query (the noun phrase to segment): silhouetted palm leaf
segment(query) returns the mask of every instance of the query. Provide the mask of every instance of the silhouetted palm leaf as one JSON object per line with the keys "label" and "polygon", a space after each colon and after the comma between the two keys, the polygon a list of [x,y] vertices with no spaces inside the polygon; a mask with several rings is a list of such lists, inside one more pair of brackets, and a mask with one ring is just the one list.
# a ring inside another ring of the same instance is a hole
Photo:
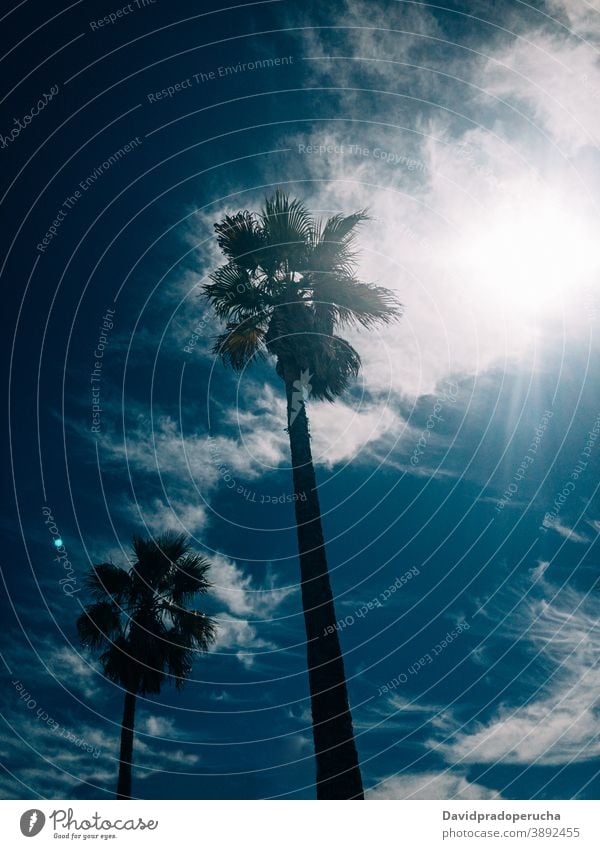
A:
{"label": "silhouetted palm leaf", "polygon": [[87,607],[77,620],[77,628],[80,640],[82,644],[92,649],[96,649],[103,644],[110,643],[119,635],[121,628],[120,608],[112,601],[99,601]]}
{"label": "silhouetted palm leaf", "polygon": [[232,216],[226,215],[221,222],[215,225],[215,229],[219,246],[225,255],[234,262],[243,260],[242,266],[254,269],[260,260],[254,254],[259,253],[265,242],[264,232],[253,214],[247,211],[241,211]]}
{"label": "silhouetted palm leaf", "polygon": [[347,216],[339,214],[331,217],[324,223],[318,222],[315,231],[313,249],[310,255],[309,269],[328,273],[340,272],[351,277],[355,266],[356,254],[354,249],[358,225],[370,219],[365,211],[360,211]]}
{"label": "silhouetted palm leaf", "polygon": [[304,204],[298,200],[290,200],[287,194],[277,190],[272,197],[266,199],[261,216],[262,229],[266,245],[273,248],[284,246],[291,248],[298,246],[304,250],[311,237],[313,226],[313,221]]}
{"label": "silhouetted palm leaf", "polygon": [[171,581],[170,597],[175,605],[185,605],[198,593],[206,593],[211,585],[207,578],[207,574],[211,564],[204,558],[196,554],[188,554],[177,561]]}
{"label": "silhouetted palm leaf", "polygon": [[228,323],[225,332],[218,336],[213,351],[218,355],[231,367],[235,370],[242,370],[255,359],[264,357],[268,351],[264,341],[266,332],[261,322],[249,319],[239,323]]}
{"label": "silhouetted palm leaf", "polygon": [[[218,336],[213,350],[233,369],[242,370],[256,359],[271,353],[278,359],[277,369],[280,374],[309,370],[313,377],[311,397],[332,400],[345,390],[361,366],[357,353],[335,333],[336,326],[353,325],[368,328],[395,320],[402,310],[394,293],[387,289],[357,280],[354,245],[358,227],[369,218],[364,210],[345,216],[336,214],[324,221],[314,220],[302,203],[277,190],[265,203],[263,210],[257,214],[245,210],[233,216],[227,216],[215,226],[218,243],[230,261],[211,274],[211,282],[203,288],[220,318],[227,321],[225,331]],[[331,357],[340,357],[338,364],[331,363]]]}
{"label": "silhouetted palm leaf", "polygon": [[86,579],[86,587],[89,592],[94,598],[105,599],[107,595],[118,600],[128,593],[130,589],[130,578],[127,572],[121,568],[111,563],[104,563],[93,566]]}

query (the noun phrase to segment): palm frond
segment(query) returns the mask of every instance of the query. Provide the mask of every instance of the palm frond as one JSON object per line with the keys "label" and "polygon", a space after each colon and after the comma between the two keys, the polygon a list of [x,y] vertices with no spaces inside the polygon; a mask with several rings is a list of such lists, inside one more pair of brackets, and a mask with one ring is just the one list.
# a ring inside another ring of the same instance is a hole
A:
{"label": "palm frond", "polygon": [[192,670],[192,652],[178,643],[178,636],[174,630],[171,634],[171,642],[165,657],[165,663],[168,673],[173,677],[175,685],[178,690],[182,689]]}
{"label": "palm frond", "polygon": [[329,272],[336,271],[352,276],[356,263],[356,254],[354,247],[359,225],[370,219],[365,209],[346,216],[340,214],[330,217],[324,224],[320,224],[315,233],[309,264],[312,270]]}
{"label": "palm frond", "polygon": [[80,641],[85,646],[94,650],[106,643],[111,643],[121,632],[121,615],[118,606],[110,601],[99,601],[87,607],[77,620],[76,625]]}
{"label": "palm frond", "polygon": [[133,652],[130,641],[119,637],[99,658],[106,677],[130,691],[143,695],[159,693],[164,679],[164,657],[155,653],[150,657],[139,659]]}
{"label": "palm frond", "polygon": [[181,608],[173,612],[174,627],[169,631],[169,642],[175,645],[198,652],[206,652],[216,639],[217,629],[215,621],[201,611]]}
{"label": "palm frond", "polygon": [[265,339],[265,343],[269,351],[279,358],[293,360],[298,357],[298,365],[301,370],[306,367],[302,351],[308,352],[313,341],[312,336],[326,332],[322,327],[316,327],[313,306],[303,300],[282,302],[274,311],[271,317]]}
{"label": "palm frond", "polygon": [[151,589],[160,590],[167,580],[172,565],[187,552],[189,546],[186,535],[170,531],[156,538],[144,538],[137,536],[133,536],[133,548],[138,560],[132,571],[135,576],[135,582],[138,592]]}
{"label": "palm frond", "polygon": [[258,316],[274,304],[272,297],[265,287],[254,281],[246,269],[241,268],[233,263],[227,263],[214,271],[210,276],[212,283],[203,285],[203,290],[213,306],[218,318],[238,321],[245,316]]}
{"label": "palm frond", "polygon": [[136,618],[132,620],[128,635],[127,648],[138,683],[138,691],[143,694],[159,692],[164,676],[164,669],[169,649],[168,630],[162,620],[154,611],[144,611],[144,615],[136,614]]}
{"label": "palm frond", "polygon": [[263,324],[264,319],[257,321],[250,318],[241,323],[228,323],[225,332],[218,336],[213,349],[213,353],[218,354],[224,362],[235,370],[242,370],[252,361],[265,355],[266,349],[264,341],[265,331]]}
{"label": "palm frond", "polygon": [[208,276],[213,283],[204,284],[202,289],[221,318],[227,317],[229,311],[227,308],[230,301],[234,299],[237,291],[243,292],[252,286],[252,279],[248,270],[231,261],[219,267]]}
{"label": "palm frond", "polygon": [[320,233],[320,242],[324,244],[330,243],[347,244],[353,240],[357,234],[357,229],[359,225],[369,220],[368,210],[364,209],[346,216],[341,214],[337,214],[327,219]]}
{"label": "palm frond", "polygon": [[121,635],[100,655],[99,659],[106,677],[110,680],[131,691],[136,692],[139,678],[135,669],[135,666],[129,653],[126,639]]}
{"label": "palm frond", "polygon": [[266,199],[261,215],[262,228],[265,235],[265,244],[272,248],[300,246],[304,252],[309,243],[314,226],[314,221],[303,203],[297,199],[291,200],[287,194],[278,189],[271,197]]}
{"label": "palm frond", "polygon": [[333,273],[316,275],[310,280],[313,284],[314,300],[332,315],[335,324],[361,325],[367,329],[379,324],[387,324],[397,319],[402,314],[402,307],[394,292],[386,288],[361,282],[352,277]]}
{"label": "palm frond", "polygon": [[86,578],[85,583],[88,592],[95,598],[99,600],[104,600],[109,597],[119,601],[126,595],[130,587],[130,579],[128,573],[122,568],[111,563],[103,563],[93,566]]}
{"label": "palm frond", "polygon": [[216,639],[216,625],[212,619],[199,611],[191,610],[181,610],[174,619],[174,626],[168,631],[165,652],[165,664],[169,673],[174,677],[176,686],[180,690],[192,670],[193,659],[196,654],[207,652]]}
{"label": "palm frond", "polygon": [[217,242],[221,250],[231,261],[239,264],[246,268],[256,268],[259,263],[259,253],[264,246],[265,238],[262,228],[253,213],[246,210],[239,212],[232,216],[227,215],[218,223],[214,225],[217,236]]}
{"label": "palm frond", "polygon": [[332,402],[347,389],[352,380],[356,379],[360,371],[361,361],[359,354],[348,342],[340,337],[333,335],[319,337],[311,352],[313,363],[310,397],[319,400],[325,400]]}
{"label": "palm frond", "polygon": [[155,547],[170,563],[174,563],[189,551],[189,541],[186,533],[179,533],[175,531],[168,531],[154,538],[146,539],[147,548]]}
{"label": "palm frond", "polygon": [[209,561],[197,554],[190,554],[178,560],[172,572],[170,581],[169,594],[174,604],[183,606],[197,593],[206,593],[212,586],[207,577],[210,566]]}

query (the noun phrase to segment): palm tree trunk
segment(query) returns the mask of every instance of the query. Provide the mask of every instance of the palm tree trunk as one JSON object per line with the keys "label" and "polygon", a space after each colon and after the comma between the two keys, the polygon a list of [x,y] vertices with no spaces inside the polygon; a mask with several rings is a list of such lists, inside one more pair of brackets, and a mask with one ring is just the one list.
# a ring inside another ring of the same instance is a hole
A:
{"label": "palm tree trunk", "polygon": [[126,691],[125,695],[120,747],[119,768],[117,791],[116,799],[131,799],[132,775],[133,749],[136,697],[132,692]]}
{"label": "palm tree trunk", "polygon": [[288,377],[286,384],[288,427],[292,459],[302,598],[307,639],[307,654],[317,774],[317,799],[364,799],[363,789],[348,698],[343,660],[336,628],[336,616],[328,571],[315,474],[313,465],[307,416],[304,403]]}

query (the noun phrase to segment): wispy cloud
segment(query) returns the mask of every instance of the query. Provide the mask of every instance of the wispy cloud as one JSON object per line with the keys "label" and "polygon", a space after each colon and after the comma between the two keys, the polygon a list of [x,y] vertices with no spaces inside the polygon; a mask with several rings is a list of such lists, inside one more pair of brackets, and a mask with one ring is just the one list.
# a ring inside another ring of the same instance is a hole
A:
{"label": "wispy cloud", "polygon": [[577,531],[573,528],[569,527],[558,520],[551,522],[544,520],[544,526],[549,529],[554,531],[562,537],[574,543],[590,543],[590,538],[586,535]]}
{"label": "wispy cloud", "polygon": [[261,620],[270,617],[286,598],[298,590],[289,586],[279,587],[273,569],[268,570],[265,586],[257,587],[252,576],[246,572],[233,561],[221,555],[211,557],[211,581],[213,585],[212,594],[225,604],[229,611],[233,614]]}
{"label": "wispy cloud", "polygon": [[600,95],[600,72],[595,45],[600,35],[600,17],[597,10],[590,4],[573,0],[550,0],[551,11],[561,20],[566,20],[567,27],[552,25],[542,18],[537,28],[508,43],[493,56],[486,69],[487,91],[497,96],[529,107],[536,121],[567,154],[573,154],[585,147],[594,147],[600,137],[600,113],[597,106]]}
{"label": "wispy cloud", "polygon": [[[213,584],[212,594],[225,606],[225,612],[215,614],[218,627],[216,640],[212,652],[233,653],[246,669],[254,667],[262,652],[277,649],[272,619],[278,610],[297,589],[288,585],[279,586],[280,579],[272,567],[267,567],[265,582],[261,585],[240,565],[222,555],[212,555],[211,580]],[[268,626],[271,637],[263,636]]]}
{"label": "wispy cloud", "polygon": [[235,656],[243,666],[249,669],[255,666],[257,659],[263,650],[267,651],[275,649],[276,645],[272,640],[259,637],[257,628],[246,620],[234,617],[228,614],[224,614],[218,617],[218,630],[216,642],[212,650],[218,652],[233,648]]}
{"label": "wispy cloud", "polygon": [[372,789],[366,792],[366,798],[374,800],[414,799],[431,800],[478,800],[501,799],[501,794],[478,783],[469,782],[463,775],[450,771],[432,772],[401,774],[384,779]]}
{"label": "wispy cloud", "polygon": [[[69,736],[62,736],[47,725],[28,716],[23,720],[11,723],[18,733],[1,735],[0,741],[5,750],[4,766],[15,775],[15,780],[4,774],[0,779],[0,790],[4,798],[22,798],[37,793],[44,798],[74,798],[82,793],[93,798],[114,794],[116,785],[120,739],[120,727],[117,721],[109,730],[74,720],[64,727]],[[157,773],[193,773],[202,759],[195,750],[178,746],[159,744],[151,738],[166,736],[173,728],[167,720],[150,716],[143,720],[139,729],[149,736],[136,735],[134,771],[135,779],[141,781]]]}
{"label": "wispy cloud", "polygon": [[600,622],[596,604],[570,588],[565,588],[550,601],[542,600],[529,604],[512,631],[515,638],[529,641],[531,650],[540,654],[536,664],[539,686],[536,694],[525,702],[502,706],[490,720],[451,734],[444,740],[430,740],[429,746],[453,764],[490,763],[557,765],[593,759],[600,755],[600,716],[597,709],[598,693],[600,685]]}
{"label": "wispy cloud", "polygon": [[81,655],[79,647],[63,646],[53,650],[47,657],[47,665],[52,674],[61,682],[69,688],[74,688],[80,691],[86,699],[90,700],[98,695],[99,675],[94,666]]}

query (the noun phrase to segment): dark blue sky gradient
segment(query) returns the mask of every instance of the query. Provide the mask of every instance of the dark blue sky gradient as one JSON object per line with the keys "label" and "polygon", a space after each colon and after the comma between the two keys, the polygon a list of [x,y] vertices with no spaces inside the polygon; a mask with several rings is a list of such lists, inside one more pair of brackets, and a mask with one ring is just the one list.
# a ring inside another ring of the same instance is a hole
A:
{"label": "dark blue sky gradient", "polygon": [[[210,225],[227,209],[253,206],[277,184],[330,210],[327,181],[297,146],[331,134],[373,146],[378,136],[419,157],[423,128],[443,113],[450,139],[459,139],[477,122],[501,137],[533,140],[546,164],[558,157],[555,146],[541,143],[542,131],[491,98],[480,103],[467,83],[435,76],[441,69],[462,69],[468,81],[479,51],[493,52],[512,41],[501,25],[525,33],[561,30],[540,15],[550,7],[506,2],[503,16],[478,1],[422,10],[418,4],[374,2],[373,27],[387,14],[390,28],[422,33],[422,37],[381,31],[370,44],[380,56],[404,61],[389,92],[345,26],[371,23],[364,6],[351,16],[338,4],[259,3],[220,11],[208,4],[158,1],[94,33],[88,24],[119,4],[23,4],[2,23],[8,47],[30,35],[2,64],[2,134],[55,82],[60,92],[1,154],[0,184],[5,205],[2,352],[10,385],[2,515],[3,644],[0,795],[7,798],[110,798],[114,791],[122,694],[78,647],[74,625],[83,598],[82,580],[89,563],[115,556],[148,524],[157,499],[204,509],[204,520],[187,525],[198,551],[236,563],[239,588],[207,600],[209,612],[234,624],[235,635],[197,662],[183,694],[167,686],[157,698],[140,699],[134,794],[143,798],[312,798],[314,777],[293,504],[261,502],[291,492],[287,454],[272,470],[231,472],[253,498],[232,492],[204,459],[191,475],[171,461],[182,437],[193,455],[208,436],[234,441],[271,426],[273,450],[286,435],[273,407],[283,388],[269,362],[238,378],[213,360],[207,339],[219,331],[194,285],[217,261]],[[596,622],[598,607],[598,447],[559,512],[561,532],[541,525],[568,479],[598,418],[598,347],[590,320],[568,334],[555,318],[531,358],[446,370],[458,393],[444,408],[419,465],[409,461],[442,389],[396,388],[389,399],[360,381],[345,400],[354,411],[373,402],[396,415],[393,426],[317,470],[338,617],[354,620],[341,633],[365,786],[401,794],[389,780],[436,776],[453,796],[460,777],[482,794],[519,798],[598,798],[597,710],[579,683],[593,666],[574,638],[548,646],[546,626],[560,628],[566,610],[572,627]],[[469,737],[521,710],[558,703],[560,690],[577,695],[589,725],[589,746],[550,744],[464,757]],[[146,96],[199,73],[273,57],[292,57],[290,64],[199,83],[155,104]],[[90,378],[105,309],[116,310],[103,359],[101,436],[91,434]],[[134,138],[142,143],[100,175],[68,212],[43,254],[36,249],[66,199],[102,162]],[[42,506],[50,507],[73,566],[78,593],[66,596]],[[497,509],[547,409],[553,413],[533,462],[507,505]],[[469,626],[417,672],[407,672],[462,621]],[[361,618],[356,613],[416,566],[418,574]],[[63,739],[37,716],[38,708],[93,749]],[[429,343],[408,312],[396,334],[416,334],[426,359]],[[193,355],[182,350],[196,323],[203,320],[203,337]],[[401,269],[394,284],[403,299],[412,278]],[[316,52],[349,57],[324,68]],[[19,680],[37,704],[29,709],[13,681]],[[381,687],[403,673],[407,681],[380,695]],[[411,196],[415,174],[395,186]],[[372,236],[363,247],[379,250]]]}

